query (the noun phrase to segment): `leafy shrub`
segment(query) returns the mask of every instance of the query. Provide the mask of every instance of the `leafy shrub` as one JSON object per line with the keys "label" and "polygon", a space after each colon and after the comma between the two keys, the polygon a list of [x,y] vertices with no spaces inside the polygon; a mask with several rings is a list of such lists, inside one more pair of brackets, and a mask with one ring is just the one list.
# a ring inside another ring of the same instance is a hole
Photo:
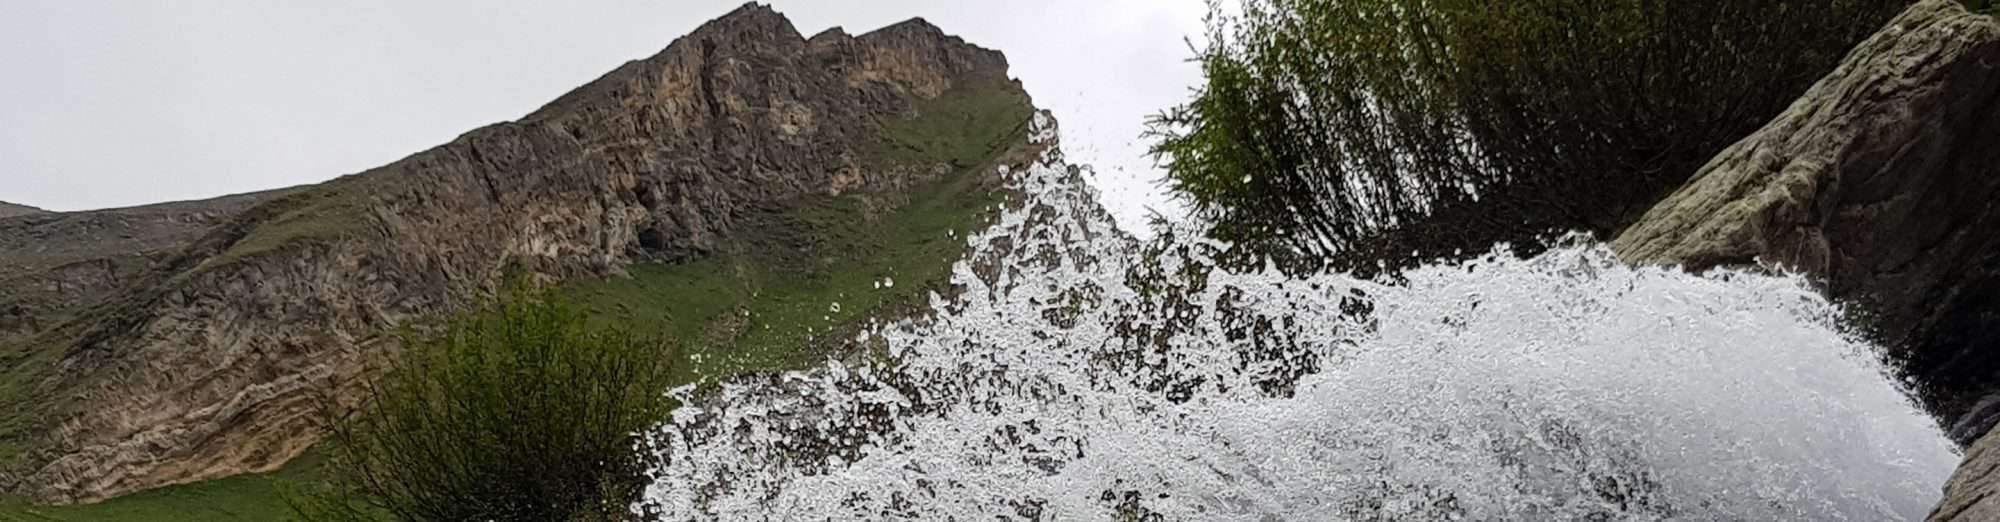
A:
{"label": "leafy shrub", "polygon": [[1764,124],[1909,2],[1900,0],[1243,0],[1238,14],[1217,5],[1210,18],[1210,45],[1198,56],[1207,80],[1191,101],[1154,117],[1151,133],[1173,189],[1216,224],[1213,234],[1292,268],[1317,268],[1329,262],[1351,269],[1417,254],[1426,257],[1485,251],[1495,241],[1529,242],[1550,231],[1579,230],[1609,235],[1629,224],[1720,150]]}
{"label": "leafy shrub", "polygon": [[554,296],[518,290],[502,301],[453,319],[435,336],[410,339],[400,361],[362,389],[359,409],[327,404],[331,483],[292,495],[294,507],[308,520],[505,521],[606,520],[622,518],[645,484],[646,463],[635,448],[637,432],[664,419],[672,404],[665,394],[670,351],[666,341],[587,328],[585,317]]}

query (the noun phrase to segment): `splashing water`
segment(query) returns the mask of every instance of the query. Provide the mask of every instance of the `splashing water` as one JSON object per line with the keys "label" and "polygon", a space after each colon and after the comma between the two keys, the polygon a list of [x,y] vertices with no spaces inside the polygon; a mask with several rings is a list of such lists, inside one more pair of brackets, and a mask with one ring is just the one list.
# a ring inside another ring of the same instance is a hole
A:
{"label": "splashing water", "polygon": [[[883,326],[857,340],[875,354],[805,372],[743,378],[689,402],[649,438],[662,461],[639,509],[673,520],[1516,520],[1913,519],[1926,513],[1956,460],[1949,444],[1876,364],[1873,348],[1842,333],[1838,311],[1797,278],[1726,272],[1702,276],[1619,264],[1602,246],[1580,243],[1523,260],[1499,252],[1473,261],[1420,268],[1393,285],[1333,276],[1302,278],[1216,267],[1214,245],[1183,228],[1143,244],[1117,232],[1080,176],[1052,151],[1038,166],[1007,176],[1027,198],[984,232],[968,235],[970,250],[953,275],[954,291],[931,295],[933,313]],[[1038,116],[1038,139],[1054,140],[1053,125]]]}

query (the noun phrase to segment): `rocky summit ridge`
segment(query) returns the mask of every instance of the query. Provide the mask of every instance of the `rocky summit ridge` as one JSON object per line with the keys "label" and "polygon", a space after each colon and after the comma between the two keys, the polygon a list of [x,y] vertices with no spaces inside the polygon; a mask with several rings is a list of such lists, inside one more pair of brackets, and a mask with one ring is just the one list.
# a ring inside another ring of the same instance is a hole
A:
{"label": "rocky summit ridge", "polygon": [[[894,206],[908,189],[989,160],[1016,145],[1032,108],[1000,53],[972,45],[918,18],[857,36],[834,29],[807,38],[768,6],[748,4],[700,27],[649,58],[632,61],[515,121],[487,126],[390,164],[313,186],[171,206],[0,217],[1,258],[0,357],[0,447],[7,489],[46,502],[92,501],[125,492],[277,467],[314,444],[313,397],[340,391],[396,347],[391,330],[466,307],[514,276],[557,281],[620,276],[636,262],[685,263],[728,252],[757,217],[799,198],[878,193],[880,205]],[[927,100],[975,100],[986,112],[928,110]]]}

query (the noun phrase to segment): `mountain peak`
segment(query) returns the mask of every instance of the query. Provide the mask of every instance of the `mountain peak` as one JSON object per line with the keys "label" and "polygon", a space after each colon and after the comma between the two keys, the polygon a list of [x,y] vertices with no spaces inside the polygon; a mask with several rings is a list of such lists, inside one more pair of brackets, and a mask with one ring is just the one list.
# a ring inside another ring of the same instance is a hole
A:
{"label": "mountain peak", "polygon": [[914,17],[903,21],[886,26],[871,32],[870,34],[883,33],[906,33],[945,36],[943,30],[922,17]]}
{"label": "mountain peak", "polygon": [[[953,78],[963,75],[1006,78],[1009,63],[1000,52],[979,47],[949,34],[922,18],[913,18],[853,37],[837,26],[806,38],[786,16],[763,4],[751,2],[703,24],[648,58],[631,61],[602,77],[572,91],[527,116],[523,121],[540,121],[571,113],[615,111],[623,107],[664,103],[658,97],[693,91],[712,112],[735,104],[722,97],[709,97],[715,89],[728,90],[747,72],[746,65],[803,61],[833,68],[850,86],[876,82],[929,99],[949,88]],[[667,78],[696,80],[688,84],[661,84]]]}
{"label": "mountain peak", "polygon": [[768,5],[755,2],[749,2],[717,18],[704,23],[686,36],[693,38],[722,34],[750,33],[755,35],[778,36],[788,36],[794,39],[802,39],[797,30],[786,16],[774,10]]}

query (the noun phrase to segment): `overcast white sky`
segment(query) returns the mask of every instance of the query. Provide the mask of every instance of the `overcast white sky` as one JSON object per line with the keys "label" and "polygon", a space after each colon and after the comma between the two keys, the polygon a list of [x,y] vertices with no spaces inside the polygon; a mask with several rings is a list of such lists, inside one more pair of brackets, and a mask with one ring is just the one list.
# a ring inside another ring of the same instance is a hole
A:
{"label": "overcast white sky", "polygon": [[[330,2],[256,0],[156,1],[0,0],[0,200],[66,211],[201,198],[315,182],[374,167],[443,142],[480,125],[516,118],[628,60],[649,56],[699,24],[743,4],[732,0],[606,0],[563,2],[516,0],[373,0]],[[1094,165],[1109,206],[1129,224],[1149,205],[1171,212],[1151,182],[1156,176],[1139,137],[1145,115],[1183,100],[1199,77],[1184,39],[1201,35],[1202,0],[778,0],[770,2],[807,35],[837,24],[856,34],[918,15],[977,44],[1002,50],[1040,107],[1053,110],[1063,124],[1070,159]]]}

